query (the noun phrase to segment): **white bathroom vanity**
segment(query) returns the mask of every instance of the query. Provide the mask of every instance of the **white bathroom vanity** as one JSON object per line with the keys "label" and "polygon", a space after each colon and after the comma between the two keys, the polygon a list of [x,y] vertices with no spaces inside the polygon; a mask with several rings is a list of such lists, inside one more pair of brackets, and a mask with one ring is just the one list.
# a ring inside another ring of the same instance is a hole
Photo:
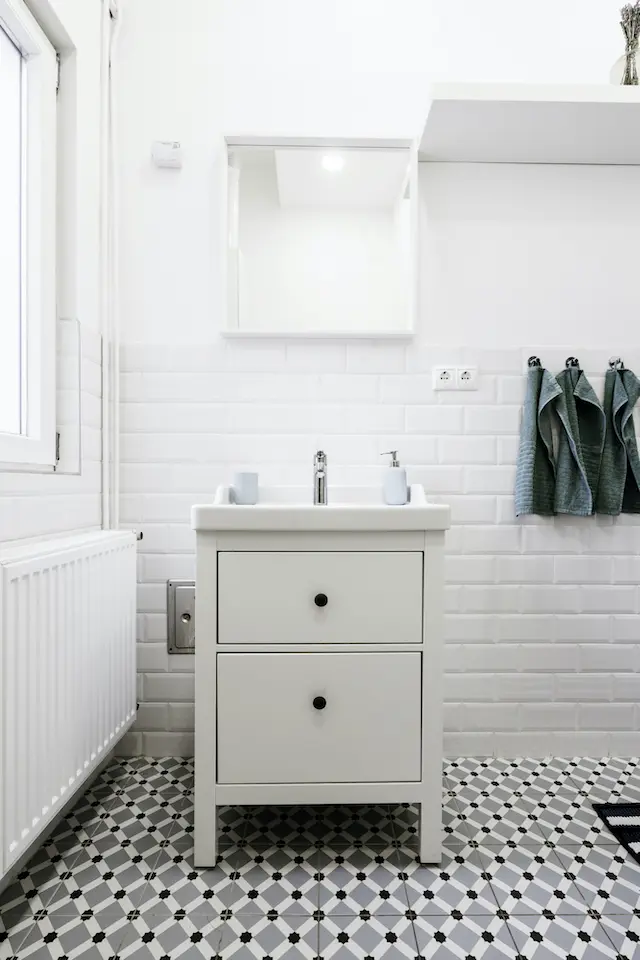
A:
{"label": "white bathroom vanity", "polygon": [[195,758],[195,865],[212,866],[216,860],[217,807],[221,805],[415,803],[420,805],[420,860],[435,863],[441,859],[443,545],[451,514],[448,506],[428,503],[422,487],[413,485],[407,506],[385,506],[377,489],[332,488],[328,505],[312,505],[308,488],[261,488],[258,506],[230,504],[228,488],[220,488],[213,504],[193,506],[191,522],[197,533]]}

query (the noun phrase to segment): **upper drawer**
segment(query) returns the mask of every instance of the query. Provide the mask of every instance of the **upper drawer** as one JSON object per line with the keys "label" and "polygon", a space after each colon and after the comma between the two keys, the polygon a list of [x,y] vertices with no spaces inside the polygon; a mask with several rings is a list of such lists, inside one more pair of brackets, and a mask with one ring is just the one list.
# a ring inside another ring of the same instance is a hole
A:
{"label": "upper drawer", "polygon": [[218,642],[223,643],[418,643],[422,640],[423,553],[402,552],[367,553],[361,552],[221,552],[218,556]]}

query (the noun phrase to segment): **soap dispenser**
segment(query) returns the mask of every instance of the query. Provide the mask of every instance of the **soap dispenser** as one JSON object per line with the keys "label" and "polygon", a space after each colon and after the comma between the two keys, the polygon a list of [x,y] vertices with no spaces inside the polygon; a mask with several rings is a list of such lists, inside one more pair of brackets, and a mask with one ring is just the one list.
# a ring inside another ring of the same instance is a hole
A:
{"label": "soap dispenser", "polygon": [[389,505],[402,505],[407,503],[408,499],[408,490],[406,472],[405,468],[400,466],[397,456],[398,451],[390,451],[381,455],[385,456],[389,454],[392,458],[390,466],[385,470],[383,482],[383,497],[385,502]]}

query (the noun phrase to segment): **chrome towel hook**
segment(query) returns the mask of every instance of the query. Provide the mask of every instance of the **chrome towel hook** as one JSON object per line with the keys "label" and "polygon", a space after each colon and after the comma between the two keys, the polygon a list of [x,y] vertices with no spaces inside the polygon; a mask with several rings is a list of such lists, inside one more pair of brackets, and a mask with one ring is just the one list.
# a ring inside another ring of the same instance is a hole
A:
{"label": "chrome towel hook", "polygon": [[575,357],[568,357],[565,362],[566,368],[580,368],[579,360]]}
{"label": "chrome towel hook", "polygon": [[623,360],[619,357],[612,357],[609,361],[609,368],[613,370],[624,370],[624,364]]}
{"label": "chrome towel hook", "polygon": [[530,356],[528,360],[528,367],[531,368],[540,367],[542,366],[540,358],[536,356]]}

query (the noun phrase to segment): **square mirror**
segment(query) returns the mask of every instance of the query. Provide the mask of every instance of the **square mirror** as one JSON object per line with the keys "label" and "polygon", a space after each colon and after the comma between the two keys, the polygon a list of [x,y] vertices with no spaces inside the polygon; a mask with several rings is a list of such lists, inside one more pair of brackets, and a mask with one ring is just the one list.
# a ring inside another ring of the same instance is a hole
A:
{"label": "square mirror", "polygon": [[242,335],[403,336],[413,333],[415,305],[415,153],[408,142],[380,141],[364,145],[338,143],[316,144],[307,141],[260,142],[227,138],[228,245],[227,259],[228,331]]}

